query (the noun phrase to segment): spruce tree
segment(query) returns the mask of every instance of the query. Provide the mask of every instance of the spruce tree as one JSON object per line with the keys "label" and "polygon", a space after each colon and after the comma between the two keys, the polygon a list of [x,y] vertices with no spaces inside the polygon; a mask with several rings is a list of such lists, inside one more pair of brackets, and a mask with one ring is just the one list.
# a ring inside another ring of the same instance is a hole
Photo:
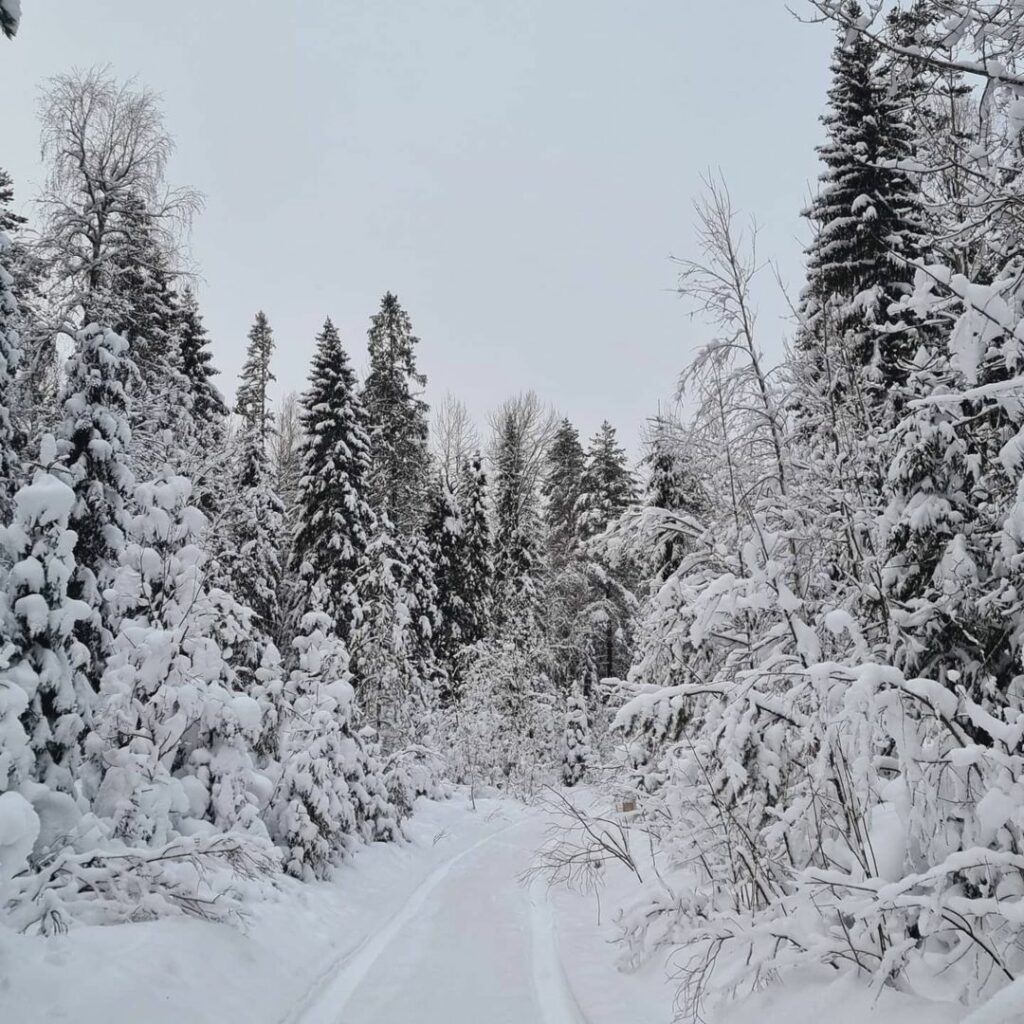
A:
{"label": "spruce tree", "polygon": [[577,684],[573,688],[566,702],[563,739],[562,776],[564,784],[570,787],[580,783],[592,761],[592,753],[590,745],[590,732],[586,701],[581,687]]}
{"label": "spruce tree", "polygon": [[131,446],[130,405],[127,388],[137,372],[128,354],[128,342],[109,329],[93,325],[78,332],[75,349],[67,365],[62,406],[64,415],[60,430],[59,451],[76,499],[68,522],[75,535],[75,571],[68,588],[71,598],[84,601],[93,610],[89,621],[80,625],[79,635],[89,649],[92,661],[89,671],[94,686],[98,687],[110,624],[104,605],[103,593],[117,563],[135,482],[128,455]]}
{"label": "spruce tree", "polygon": [[171,287],[172,274],[168,256],[157,236],[156,227],[143,199],[132,195],[126,202],[122,222],[124,241],[111,258],[111,270],[103,305],[104,322],[129,342],[133,360],[139,372],[139,383],[145,387],[160,388],[176,357],[174,331],[177,314],[177,297]]}
{"label": "spruce tree", "polygon": [[254,430],[265,447],[269,438],[273,419],[268,396],[269,384],[277,379],[270,368],[274,345],[273,332],[264,313],[260,310],[248,335],[247,355],[241,371],[239,384],[236,394],[235,412],[241,416],[250,430]]}
{"label": "spruce tree", "polygon": [[246,425],[242,429],[239,439],[231,519],[232,550],[223,556],[229,568],[234,594],[258,616],[260,627],[268,637],[279,641],[282,622],[279,598],[282,576],[278,547],[282,529],[283,506],[274,489],[269,459],[258,431],[254,426]]}
{"label": "spruce tree", "polygon": [[402,536],[385,518],[368,548],[357,584],[364,614],[351,639],[353,680],[372,724],[379,730],[388,749],[411,742],[423,742],[430,729],[430,719],[434,709],[439,673],[433,649],[433,637],[439,623],[433,568],[426,546],[420,538]]}
{"label": "spruce tree", "polygon": [[635,481],[629,468],[625,452],[617,442],[615,429],[605,420],[590,442],[586,457],[586,463],[576,504],[577,536],[581,542],[585,542],[606,530],[636,498]]}
{"label": "spruce tree", "polygon": [[412,333],[411,322],[395,295],[389,292],[384,297],[379,311],[372,319],[368,334],[369,372],[364,385],[363,400],[370,426],[371,456],[371,503],[376,511],[385,514],[402,533],[411,533],[421,520],[429,473],[428,434],[428,404],[421,398],[427,378],[417,370],[415,351],[418,340]]}
{"label": "spruce tree", "polygon": [[177,332],[180,355],[180,369],[189,382],[192,416],[201,435],[210,437],[220,428],[229,413],[223,397],[213,380],[221,372],[213,366],[209,337],[199,310],[197,298],[190,285],[185,285],[177,301]]}
{"label": "spruce tree", "polygon": [[[348,653],[333,632],[331,616],[312,609],[303,616],[295,642],[299,662],[288,681],[289,715],[279,783],[271,800],[269,818],[274,839],[285,851],[285,870],[299,878],[324,878],[361,840],[368,842],[395,838],[398,833],[397,812],[388,799],[381,768],[355,728],[353,690],[349,682]],[[319,591],[309,597],[311,608],[317,608]]]}
{"label": "spruce tree", "polygon": [[572,557],[578,536],[578,512],[577,505],[582,489],[585,458],[577,430],[568,419],[564,417],[555,433],[546,457],[546,470],[542,486],[544,501],[544,517],[547,530],[547,541],[551,562],[555,568],[561,567]]}
{"label": "spruce tree", "polygon": [[297,499],[298,528],[294,539],[292,559],[305,592],[316,586],[325,596],[324,612],[330,615],[337,636],[347,641],[361,614],[355,582],[375,529],[375,518],[366,499],[369,471],[369,442],[355,374],[333,323],[328,319],[318,337],[307,389],[301,398],[303,439],[301,446],[302,470]]}
{"label": "spruce tree", "polygon": [[25,217],[14,212],[12,205],[14,201],[14,192],[13,181],[9,173],[0,166],[0,231],[7,233],[16,233],[28,222]]}
{"label": "spruce tree", "polygon": [[463,559],[464,595],[467,614],[464,630],[466,643],[474,643],[487,637],[490,630],[493,602],[493,572],[492,547],[488,513],[488,483],[481,454],[477,452],[462,468],[458,497],[463,533],[462,555]]}
{"label": "spruce tree", "polygon": [[[586,637],[585,644],[593,674],[600,678],[616,676],[626,671],[629,656],[627,628],[632,611],[631,589],[636,568],[627,561],[611,565],[601,549],[595,549],[594,541],[617,521],[626,508],[636,501],[635,481],[628,467],[626,453],[617,442],[615,429],[605,420],[588,447],[580,497],[577,503],[579,551],[584,558],[588,601],[580,616],[579,629]],[[583,677],[586,685],[590,680],[590,674]]]}
{"label": "spruce tree", "polygon": [[[0,404],[19,429],[12,433],[19,455],[34,454],[43,433],[52,432],[55,426],[54,411],[57,403],[58,353],[51,325],[43,314],[45,302],[42,292],[45,272],[44,261],[37,249],[20,236],[28,220],[10,208],[14,198],[13,183],[7,172],[0,168],[0,233],[8,236],[0,241],[0,265],[9,278],[0,288],[0,335],[6,334],[7,341],[0,344],[9,347],[12,332],[17,333],[19,353],[16,379],[11,386],[1,385]],[[7,364],[5,372],[10,376],[13,366],[9,353],[4,358]]]}
{"label": "spruce tree", "polygon": [[17,373],[21,352],[20,340],[16,327],[18,308],[13,291],[13,279],[4,266],[5,251],[10,247],[7,237],[0,230],[0,519],[6,521],[21,474],[20,439],[11,415],[17,383]]}
{"label": "spruce tree", "polygon": [[156,476],[170,464],[178,469],[192,440],[193,426],[190,385],[181,368],[178,296],[172,287],[173,276],[170,254],[144,199],[134,194],[126,197],[120,220],[120,242],[109,257],[104,288],[93,297],[91,312],[128,342],[132,361],[137,371],[129,385],[133,442],[131,454],[138,477]]}
{"label": "spruce tree", "polygon": [[18,31],[21,13],[20,0],[0,0],[0,30],[6,38],[13,39]]}
{"label": "spruce tree", "polygon": [[[842,33],[834,53],[828,111],[823,119],[827,141],[817,149],[824,166],[818,194],[805,214],[814,226],[814,237],[806,255],[808,279],[802,300],[802,328],[796,346],[810,366],[809,387],[855,391],[867,383],[879,393],[904,380],[918,341],[909,330],[877,330],[888,319],[888,307],[908,292],[914,271],[908,264],[924,252],[924,223],[919,186],[904,167],[913,154],[913,133],[905,114],[906,102],[895,92],[882,64],[877,44],[862,33]],[[849,16],[859,18],[860,6],[850,3]]]}
{"label": "spruce tree", "polygon": [[[711,510],[711,502],[692,462],[686,455],[683,438],[673,436],[666,421],[657,420],[648,441],[648,449],[645,459],[649,472],[644,498],[645,506],[698,520]],[[684,554],[680,534],[669,525],[652,556],[652,565],[655,581],[664,582],[678,566]]]}
{"label": "spruce tree", "polygon": [[537,498],[526,461],[523,440],[514,421],[510,419],[498,439],[494,460],[495,477],[494,490],[494,531],[493,535],[495,596],[495,615],[499,622],[507,622],[522,618],[524,625],[532,625],[541,593],[543,567]]}
{"label": "spruce tree", "polygon": [[[81,765],[81,739],[91,720],[94,695],[82,671],[89,654],[74,638],[75,626],[93,614],[93,608],[69,596],[69,584],[75,576],[74,535],[68,527],[79,498],[63,479],[67,472],[58,464],[55,439],[45,436],[32,481],[19,489],[14,502],[13,522],[0,530],[0,548],[11,568],[1,591],[0,621],[7,644],[0,669],[0,690],[13,689],[23,691],[22,720],[34,758],[33,778],[71,794]],[[4,789],[16,765],[6,763],[6,753],[0,749],[0,790]]]}
{"label": "spruce tree", "polygon": [[[230,486],[231,452],[229,443],[228,408],[213,379],[219,374],[212,363],[208,337],[192,287],[186,284],[175,296],[174,341],[176,346],[177,370],[170,393],[183,392],[182,407],[188,411],[188,417],[179,419],[178,450],[170,454],[176,470],[190,479],[193,486],[193,501],[212,523],[211,533],[215,535],[227,505]],[[163,466],[156,466],[157,473],[163,470]]]}
{"label": "spruce tree", "polygon": [[[272,332],[264,314],[260,311],[249,334],[249,344],[237,394],[236,411],[242,419],[236,444],[236,462],[233,482],[234,492],[230,516],[230,547],[223,555],[234,594],[256,613],[265,636],[279,642],[283,625],[279,599],[282,575],[278,548],[282,536],[283,506],[274,489],[268,447],[273,421],[267,390],[270,381],[275,379],[269,367],[274,345]],[[254,672],[263,656],[254,651],[248,668]]]}
{"label": "spruce tree", "polygon": [[433,576],[437,594],[438,623],[432,638],[433,651],[452,679],[457,674],[459,654],[464,646],[473,642],[476,625],[474,613],[469,603],[472,599],[469,589],[470,578],[466,547],[468,537],[460,506],[453,490],[441,474],[437,474],[429,494],[424,525],[424,536],[433,568]]}

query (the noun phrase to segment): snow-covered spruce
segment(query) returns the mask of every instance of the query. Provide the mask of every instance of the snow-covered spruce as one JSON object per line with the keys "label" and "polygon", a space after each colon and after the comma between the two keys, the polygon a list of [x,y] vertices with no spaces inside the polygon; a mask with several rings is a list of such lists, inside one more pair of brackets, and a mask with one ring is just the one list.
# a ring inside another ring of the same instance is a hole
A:
{"label": "snow-covered spruce", "polygon": [[592,756],[589,739],[589,727],[586,702],[579,687],[575,687],[567,699],[565,715],[564,742],[562,769],[562,780],[568,786],[574,786],[582,780],[591,762]]}
{"label": "snow-covered spruce", "polygon": [[354,691],[349,680],[348,655],[343,643],[333,634],[333,618],[324,612],[310,611],[302,618],[300,635],[294,640],[300,662],[288,680],[286,720],[283,724],[280,774],[270,806],[269,819],[275,840],[286,850],[285,870],[298,877],[324,877],[358,842],[393,839],[399,834],[398,811],[388,800],[382,768],[358,732],[354,720]]}
{"label": "snow-covered spruce", "polygon": [[355,582],[363,566],[367,547],[376,529],[376,519],[367,501],[370,469],[370,445],[363,406],[357,391],[356,378],[334,325],[327,319],[317,341],[307,390],[302,397],[301,475],[297,496],[297,525],[292,554],[299,579],[299,606],[306,607],[314,591],[327,603],[324,609],[332,618],[334,632],[343,639],[348,638],[363,615]]}
{"label": "snow-covered spruce", "polygon": [[0,789],[16,788],[32,780],[63,793],[75,793],[82,771],[82,737],[91,722],[95,696],[84,674],[89,654],[75,638],[75,628],[92,614],[90,606],[68,595],[75,570],[74,549],[77,535],[68,528],[77,498],[58,462],[53,436],[44,438],[32,481],[21,487],[15,495],[13,521],[0,531],[0,544],[10,568],[5,576],[0,615],[4,637],[0,675],[0,763]]}

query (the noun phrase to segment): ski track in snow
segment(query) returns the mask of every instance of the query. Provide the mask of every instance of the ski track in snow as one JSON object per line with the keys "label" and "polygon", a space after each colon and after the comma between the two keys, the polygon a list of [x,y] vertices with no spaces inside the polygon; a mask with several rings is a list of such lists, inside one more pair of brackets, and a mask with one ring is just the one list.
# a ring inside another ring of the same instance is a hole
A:
{"label": "ski track in snow", "polygon": [[543,1024],[589,1024],[589,1020],[582,1011],[569,983],[558,949],[558,943],[553,914],[546,889],[535,880],[530,886],[529,893],[533,978],[539,1006],[543,1016]]}
{"label": "ski track in snow", "polygon": [[281,1024],[343,1024],[341,1016],[359,986],[388,947],[417,916],[430,896],[458,864],[486,845],[522,822],[513,822],[487,835],[441,865],[417,887],[400,910],[379,930],[363,938],[333,962],[320,976],[307,997]]}

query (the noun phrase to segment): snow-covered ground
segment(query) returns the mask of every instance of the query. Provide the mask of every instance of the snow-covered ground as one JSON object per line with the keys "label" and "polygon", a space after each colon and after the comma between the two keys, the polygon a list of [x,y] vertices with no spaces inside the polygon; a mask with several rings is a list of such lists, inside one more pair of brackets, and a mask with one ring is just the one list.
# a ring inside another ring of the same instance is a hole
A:
{"label": "snow-covered ground", "polygon": [[[0,1021],[114,1024],[409,1024],[670,1024],[675,992],[664,963],[652,962],[634,974],[615,970],[613,907],[629,881],[613,874],[601,901],[601,925],[595,899],[519,880],[544,839],[545,813],[507,800],[477,800],[475,811],[462,792],[445,803],[421,802],[408,828],[411,843],[368,847],[333,882],[313,886],[285,883],[277,898],[258,907],[246,932],[222,925],[176,920],[102,928],[80,928],[56,938],[0,936]],[[711,1024],[862,1024],[955,1024],[963,1015],[958,1009],[885,992],[879,998],[858,983],[810,978],[784,989],[759,993],[711,1020]]]}

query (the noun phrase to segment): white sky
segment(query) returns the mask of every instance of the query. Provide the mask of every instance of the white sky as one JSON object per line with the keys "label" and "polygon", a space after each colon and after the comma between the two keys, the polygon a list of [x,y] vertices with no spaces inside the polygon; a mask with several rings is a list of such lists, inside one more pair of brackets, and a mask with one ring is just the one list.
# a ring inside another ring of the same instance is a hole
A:
{"label": "white sky", "polygon": [[[687,317],[669,256],[692,254],[692,201],[707,168],[722,168],[739,207],[759,218],[762,256],[775,258],[794,290],[799,287],[803,204],[813,181],[832,37],[826,28],[799,24],[779,0],[284,0],[25,0],[22,28],[16,42],[0,46],[0,163],[14,175],[19,203],[27,205],[41,178],[34,104],[43,79],[73,66],[109,63],[120,78],[135,75],[160,93],[178,147],[168,177],[207,194],[191,243],[203,278],[199,290],[225,392],[232,395],[252,315],[262,306],[276,331],[278,392],[302,388],[314,337],[326,314],[336,321],[359,369],[365,366],[365,330],[384,290],[394,290],[411,315],[434,402],[450,390],[465,401],[482,427],[488,410],[512,392],[532,387],[589,435],[606,416],[630,447],[706,331]],[[763,282],[761,342],[770,355],[781,351],[785,305],[769,275]]]}

